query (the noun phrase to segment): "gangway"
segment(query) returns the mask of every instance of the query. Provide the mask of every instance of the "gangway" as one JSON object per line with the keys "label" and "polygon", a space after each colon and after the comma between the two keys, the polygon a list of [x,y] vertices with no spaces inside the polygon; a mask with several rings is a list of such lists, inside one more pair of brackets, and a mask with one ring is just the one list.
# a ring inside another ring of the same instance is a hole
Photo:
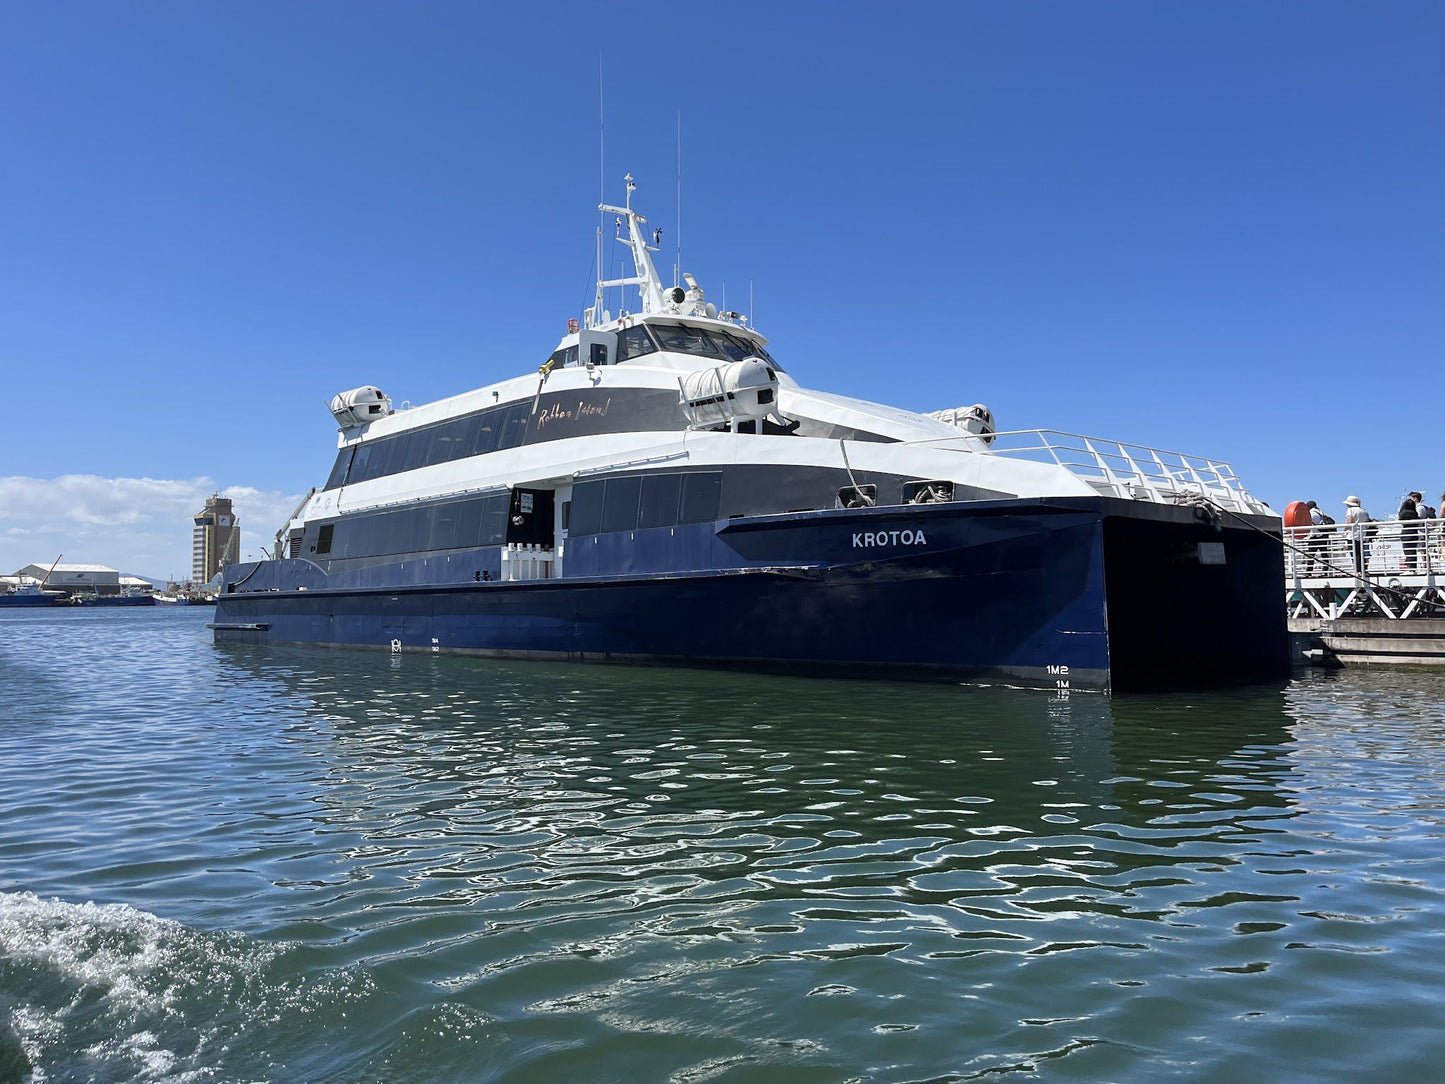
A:
{"label": "gangway", "polygon": [[1346,616],[1366,616],[1394,620],[1445,615],[1445,519],[1325,525],[1285,529],[1285,595],[1289,618],[1333,621]]}

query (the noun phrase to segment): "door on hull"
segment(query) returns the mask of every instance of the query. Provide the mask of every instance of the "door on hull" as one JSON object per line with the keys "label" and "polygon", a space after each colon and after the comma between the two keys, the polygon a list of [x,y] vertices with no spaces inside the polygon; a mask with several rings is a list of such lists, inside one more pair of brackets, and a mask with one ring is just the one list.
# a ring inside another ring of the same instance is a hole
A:
{"label": "door on hull", "polygon": [[539,546],[550,550],[555,545],[555,499],[553,490],[529,489],[516,488],[512,494],[506,538],[507,543]]}
{"label": "door on hull", "polygon": [[562,486],[554,494],[555,508],[555,554],[554,575],[561,576],[569,531],[571,503],[571,486]]}

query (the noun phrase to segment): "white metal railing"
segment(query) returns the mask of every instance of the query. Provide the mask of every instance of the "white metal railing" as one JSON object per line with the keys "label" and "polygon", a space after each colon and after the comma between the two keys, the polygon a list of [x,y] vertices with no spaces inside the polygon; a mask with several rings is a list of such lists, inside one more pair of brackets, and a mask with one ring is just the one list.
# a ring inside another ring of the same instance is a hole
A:
{"label": "white metal railing", "polygon": [[535,545],[509,543],[502,548],[500,579],[506,581],[555,578],[556,550]]}
{"label": "white metal railing", "polygon": [[1103,495],[1171,504],[1190,494],[1200,495],[1229,510],[1249,514],[1270,514],[1268,507],[1248,493],[1228,463],[1196,456],[1052,430],[1031,430],[997,433],[991,445],[992,453],[1054,464],[1067,469]]}
{"label": "white metal railing", "polygon": [[1326,525],[1285,529],[1285,599],[1291,618],[1332,620],[1347,615],[1375,616],[1395,619],[1426,615],[1437,616],[1445,609],[1445,519]]}
{"label": "white metal railing", "polygon": [[1305,528],[1286,528],[1286,579],[1395,578],[1412,575],[1445,577],[1445,519],[1410,521],[1392,521],[1327,525]]}

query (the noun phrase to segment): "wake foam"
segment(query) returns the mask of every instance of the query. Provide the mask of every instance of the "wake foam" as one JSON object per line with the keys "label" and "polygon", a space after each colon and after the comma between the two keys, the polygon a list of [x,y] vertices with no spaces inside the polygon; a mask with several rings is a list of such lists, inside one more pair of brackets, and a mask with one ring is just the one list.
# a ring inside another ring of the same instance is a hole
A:
{"label": "wake foam", "polygon": [[255,942],[235,933],[206,933],[128,906],[47,900],[28,893],[0,894],[0,1075],[13,1066],[17,1079],[39,1082],[82,1080],[134,1080],[182,1082],[271,1076],[284,1064],[275,1060],[295,1038],[279,1033],[296,1014],[307,1014],[314,1023],[332,1010],[345,1018],[345,1005],[369,994],[370,980],[349,972],[305,976],[287,963],[296,946]]}

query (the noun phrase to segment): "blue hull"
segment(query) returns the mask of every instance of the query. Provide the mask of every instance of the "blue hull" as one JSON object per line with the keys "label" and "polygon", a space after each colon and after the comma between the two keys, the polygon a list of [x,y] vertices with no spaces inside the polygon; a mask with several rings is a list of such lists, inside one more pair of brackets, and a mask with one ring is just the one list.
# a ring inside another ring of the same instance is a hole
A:
{"label": "blue hull", "polygon": [[[1232,628],[1204,650],[1209,668],[1224,662],[1240,673],[1282,669],[1288,664],[1283,609],[1278,605],[1282,566],[1277,540],[1272,561],[1247,559],[1267,550],[1257,529],[1218,532],[1186,510],[1086,498],[816,512],[733,520],[686,535],[669,528],[569,540],[564,579],[509,582],[476,579],[493,555],[481,551],[333,573],[302,559],[233,566],[227,570],[213,626],[217,640],[279,641],[444,653],[741,667],[748,669],[1000,680],[1050,687],[1109,688],[1124,661],[1112,647],[1131,638],[1109,622],[1111,560],[1124,580],[1131,540],[1109,524],[1122,516],[1163,532],[1168,553],[1223,535],[1240,560],[1206,571],[1213,596],[1243,598],[1255,591],[1277,604],[1277,630]],[[1185,645],[1185,658],[1160,660],[1177,679],[1181,662],[1200,662],[1200,645]],[[1153,631],[1135,638],[1134,655],[1159,651]],[[1149,575],[1172,575],[1173,557]],[[1120,590],[1121,607],[1129,610],[1130,593]]]}
{"label": "blue hull", "polygon": [[35,595],[2,595],[0,599],[0,608],[20,608],[49,607],[58,604],[53,596]]}

